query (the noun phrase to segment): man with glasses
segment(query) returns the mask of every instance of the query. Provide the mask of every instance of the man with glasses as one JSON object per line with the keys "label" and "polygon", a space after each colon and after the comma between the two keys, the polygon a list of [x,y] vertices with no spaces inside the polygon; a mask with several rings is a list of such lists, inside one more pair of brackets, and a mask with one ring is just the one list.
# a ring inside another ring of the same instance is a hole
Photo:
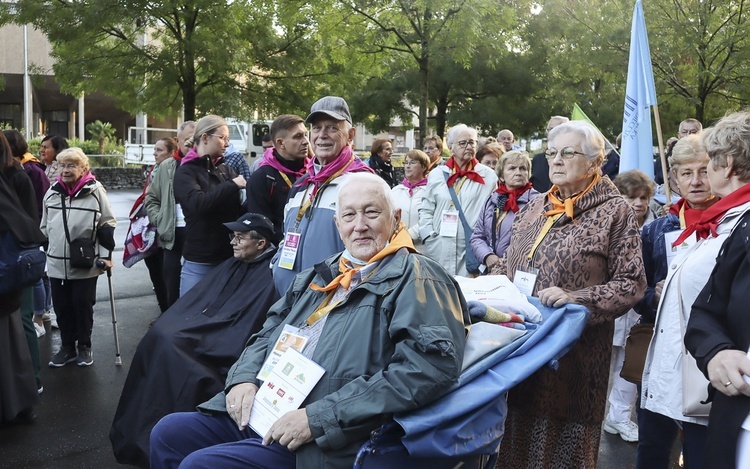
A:
{"label": "man with glasses", "polygon": [[[545,152],[543,151],[533,156],[532,162],[532,172],[530,180],[535,190],[541,193],[545,193],[551,188],[552,184],[549,177],[549,166]],[[546,133],[548,136],[551,130],[560,125],[569,121],[569,118],[562,116],[552,116],[549,121],[546,128]]]}
{"label": "man with glasses", "polygon": [[241,352],[250,336],[262,327],[268,308],[280,298],[274,287],[269,263],[276,250],[271,240],[274,236],[273,225],[268,218],[256,213],[248,213],[233,222],[223,224],[231,231],[228,242],[233,250],[233,258],[226,260],[206,275],[201,282],[184,295],[153,324],[138,346],[123,390],[110,433],[110,439],[118,462],[148,467],[148,438],[154,424],[162,417],[172,412],[190,411],[222,390],[229,369]]}
{"label": "man with glasses", "polygon": [[427,172],[431,171],[435,167],[444,164],[442,157],[443,147],[443,141],[439,136],[435,135],[436,136],[431,136],[424,139],[423,151],[430,159],[430,164]]}
{"label": "man with glasses", "polygon": [[373,171],[352,152],[351,144],[357,131],[353,126],[348,104],[342,97],[326,96],[313,104],[305,122],[311,125],[310,144],[315,156],[306,163],[306,174],[297,181],[290,192],[290,198],[284,209],[284,239],[273,262],[274,280],[279,293],[284,294],[292,282],[296,274],[313,266],[327,257],[343,250],[343,244],[337,233],[334,221],[340,178],[350,172]]}
{"label": "man with glasses", "polygon": [[514,150],[524,150],[520,145],[515,144],[515,138],[513,133],[508,129],[502,129],[497,135],[497,141],[501,143],[505,149],[506,152]]}

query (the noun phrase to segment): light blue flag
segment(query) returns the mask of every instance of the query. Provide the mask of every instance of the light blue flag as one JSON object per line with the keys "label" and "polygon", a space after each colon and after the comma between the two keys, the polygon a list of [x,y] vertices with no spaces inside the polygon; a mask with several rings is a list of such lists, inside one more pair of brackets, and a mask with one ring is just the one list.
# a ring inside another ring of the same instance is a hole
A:
{"label": "light blue flag", "polygon": [[640,169],[653,178],[654,174],[653,165],[653,144],[651,124],[650,106],[657,104],[655,88],[646,27],[641,0],[636,0],[632,22],[628,72],[623,123],[620,168],[620,172],[636,169]]}

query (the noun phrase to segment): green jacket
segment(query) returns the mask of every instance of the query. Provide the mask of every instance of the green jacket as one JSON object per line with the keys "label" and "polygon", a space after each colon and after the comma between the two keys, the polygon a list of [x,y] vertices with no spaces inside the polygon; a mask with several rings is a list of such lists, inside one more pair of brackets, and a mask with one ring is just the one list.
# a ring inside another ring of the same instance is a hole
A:
{"label": "green jacket", "polygon": [[[303,404],[314,440],[297,450],[297,468],[352,467],[357,450],[368,438],[371,431],[390,419],[392,414],[420,407],[438,398],[455,382],[461,370],[468,318],[466,303],[454,279],[438,264],[425,256],[402,250],[384,260],[371,277],[352,290],[347,298],[329,314],[312,359],[327,371]],[[262,330],[251,338],[246,348],[227,376],[225,392],[236,384],[248,382],[259,383],[256,376],[286,323],[299,327],[324,299],[326,294],[308,289],[310,283],[324,285],[338,274],[338,254],[298,275],[284,297],[271,308]],[[198,408],[208,412],[226,412],[224,391]]]}
{"label": "green jacket", "polygon": [[160,164],[152,182],[148,187],[146,192],[145,203],[146,210],[151,224],[156,225],[158,237],[160,247],[170,250],[173,249],[175,241],[175,227],[176,219],[175,200],[173,186],[174,174],[179,162],[171,156]]}

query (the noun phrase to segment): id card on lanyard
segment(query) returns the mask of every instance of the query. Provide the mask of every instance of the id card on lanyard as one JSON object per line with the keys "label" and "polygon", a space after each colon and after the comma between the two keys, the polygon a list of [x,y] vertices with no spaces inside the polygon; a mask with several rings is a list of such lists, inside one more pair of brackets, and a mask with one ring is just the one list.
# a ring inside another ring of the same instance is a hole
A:
{"label": "id card on lanyard", "polygon": [[285,236],[282,245],[281,253],[279,259],[278,266],[284,269],[293,270],[301,239],[301,234],[299,233],[290,231]]}

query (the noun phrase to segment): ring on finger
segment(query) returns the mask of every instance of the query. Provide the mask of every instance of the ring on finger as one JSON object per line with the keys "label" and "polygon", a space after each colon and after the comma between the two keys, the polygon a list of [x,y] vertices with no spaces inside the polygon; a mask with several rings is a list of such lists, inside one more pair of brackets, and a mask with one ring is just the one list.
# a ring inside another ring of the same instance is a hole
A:
{"label": "ring on finger", "polygon": [[729,386],[733,384],[731,383],[733,382],[729,381],[723,385],[726,387],[730,387]]}

